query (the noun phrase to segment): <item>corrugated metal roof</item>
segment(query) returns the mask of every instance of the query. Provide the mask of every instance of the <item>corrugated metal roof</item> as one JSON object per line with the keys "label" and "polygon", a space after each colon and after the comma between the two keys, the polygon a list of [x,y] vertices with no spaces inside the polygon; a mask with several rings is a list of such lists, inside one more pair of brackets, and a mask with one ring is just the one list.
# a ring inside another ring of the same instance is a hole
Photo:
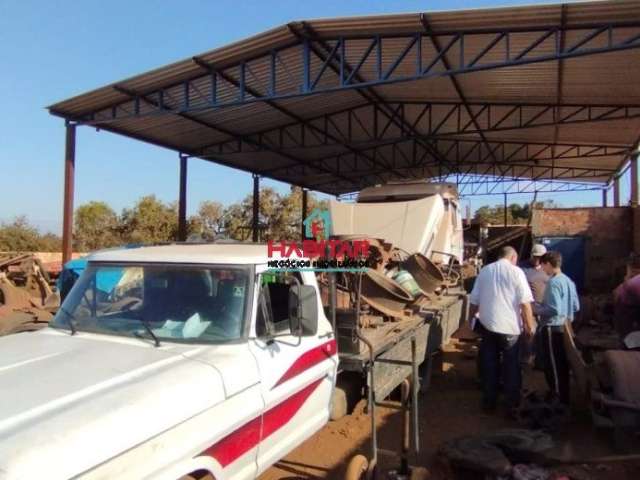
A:
{"label": "corrugated metal roof", "polygon": [[[351,191],[386,180],[438,176],[444,171],[493,175],[493,166],[505,176],[608,182],[640,137],[640,6],[637,0],[610,1],[313,20],[287,24],[246,39],[51,105],[50,112],[74,122],[90,125],[265,176],[335,194]],[[526,145],[586,146],[575,155],[557,155],[568,148],[550,148],[551,159],[522,158]],[[613,154],[597,148],[624,147]]]}

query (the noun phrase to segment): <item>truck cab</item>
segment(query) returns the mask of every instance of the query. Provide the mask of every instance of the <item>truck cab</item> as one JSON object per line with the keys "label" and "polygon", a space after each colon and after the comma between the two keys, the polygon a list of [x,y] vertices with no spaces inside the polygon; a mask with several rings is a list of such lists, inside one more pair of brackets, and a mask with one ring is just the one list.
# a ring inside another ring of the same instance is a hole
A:
{"label": "truck cab", "polygon": [[325,317],[314,272],[283,272],[268,270],[267,248],[263,245],[193,245],[177,244],[100,252],[93,256],[48,328],[33,333],[17,334],[0,339],[0,479],[45,478],[127,479],[254,478],[326,424],[339,363],[332,324]]}

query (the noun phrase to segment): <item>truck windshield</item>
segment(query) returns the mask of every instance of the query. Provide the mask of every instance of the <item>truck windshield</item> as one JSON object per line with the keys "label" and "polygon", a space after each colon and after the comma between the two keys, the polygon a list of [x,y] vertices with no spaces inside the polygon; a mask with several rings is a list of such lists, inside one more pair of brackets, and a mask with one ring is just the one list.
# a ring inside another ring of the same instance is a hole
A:
{"label": "truck windshield", "polygon": [[69,329],[71,321],[78,331],[83,331],[141,337],[150,337],[143,324],[148,325],[159,340],[215,343],[236,340],[242,337],[250,272],[245,268],[225,266],[197,267],[170,265],[113,265],[89,264],[65,300],[61,308],[52,321],[52,327]]}

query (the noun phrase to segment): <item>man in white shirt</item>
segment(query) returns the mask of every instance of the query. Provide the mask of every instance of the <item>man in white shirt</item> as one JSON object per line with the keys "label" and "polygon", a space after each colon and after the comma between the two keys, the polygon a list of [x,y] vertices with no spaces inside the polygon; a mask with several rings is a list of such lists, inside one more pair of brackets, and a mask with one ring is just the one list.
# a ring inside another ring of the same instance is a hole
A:
{"label": "man in white shirt", "polygon": [[499,260],[483,268],[476,279],[470,298],[470,318],[473,319],[478,313],[479,325],[476,329],[482,336],[480,351],[480,361],[483,386],[483,407],[487,412],[496,408],[500,372],[503,376],[504,391],[507,408],[512,409],[519,404],[522,379],[519,357],[519,337],[523,330],[526,335],[532,335],[534,326],[531,304],[533,297],[530,287],[523,271],[517,267],[517,252],[511,247],[502,247]]}

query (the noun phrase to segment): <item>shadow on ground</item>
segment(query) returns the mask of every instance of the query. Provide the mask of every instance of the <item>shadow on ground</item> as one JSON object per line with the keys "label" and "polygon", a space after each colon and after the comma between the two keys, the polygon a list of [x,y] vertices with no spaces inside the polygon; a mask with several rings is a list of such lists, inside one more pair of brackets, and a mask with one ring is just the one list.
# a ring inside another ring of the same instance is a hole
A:
{"label": "shadow on ground", "polygon": [[[420,432],[421,454],[411,463],[426,467],[431,471],[433,479],[445,478],[438,467],[436,452],[444,441],[461,436],[518,426],[500,410],[494,414],[484,414],[480,409],[481,394],[476,379],[476,363],[471,350],[472,343],[455,341],[445,349],[441,369],[436,369],[428,392],[420,397]],[[262,475],[260,480],[301,479],[341,479],[349,459],[358,452],[370,456],[370,420],[363,410],[364,405],[362,401],[353,414],[331,423]],[[606,437],[595,432],[586,412],[574,414],[572,419],[563,432],[554,437],[558,445],[558,453],[581,458],[590,458],[613,454]],[[379,443],[382,448],[399,451],[401,446],[402,414],[394,408],[380,407],[377,411],[377,423]],[[604,465],[584,467],[573,467],[577,472],[574,478],[601,480],[628,480],[640,478],[640,467],[635,465]],[[525,377],[525,387],[544,389],[543,376],[538,372],[528,372]],[[383,469],[395,468],[399,462],[398,458],[380,457],[379,464]]]}

